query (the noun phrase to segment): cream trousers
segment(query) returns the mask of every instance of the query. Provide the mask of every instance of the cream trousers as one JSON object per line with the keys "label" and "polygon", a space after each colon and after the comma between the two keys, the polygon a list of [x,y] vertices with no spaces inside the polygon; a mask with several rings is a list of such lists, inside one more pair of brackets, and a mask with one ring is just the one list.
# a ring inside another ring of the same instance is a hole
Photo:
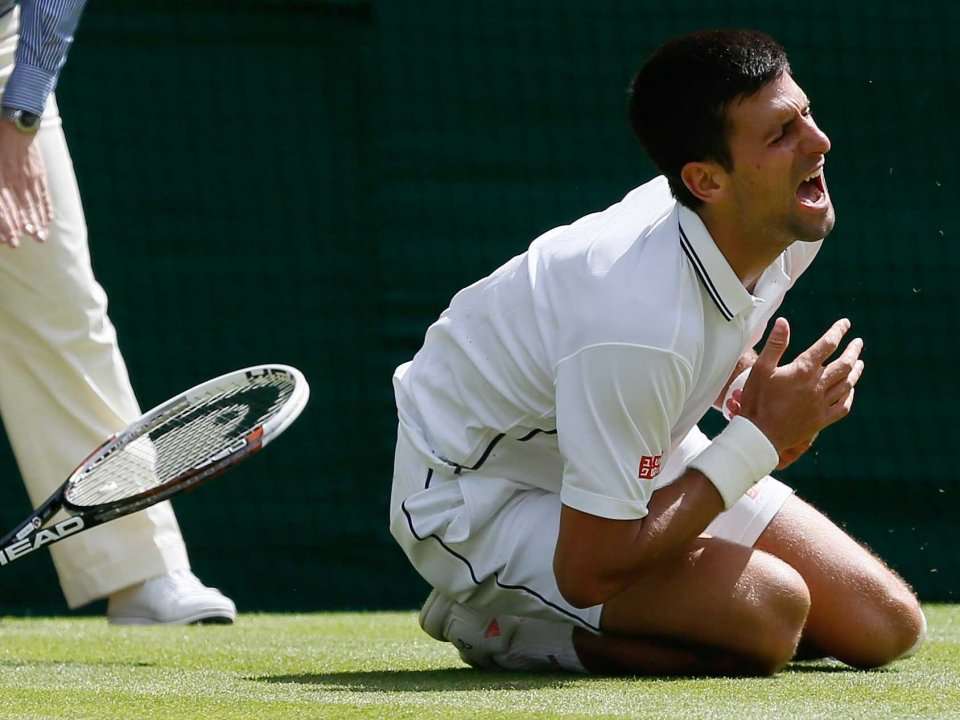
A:
{"label": "cream trousers", "polygon": [[[17,249],[0,246],[0,414],[33,505],[43,502],[92,449],[140,414],[117,343],[115,331],[107,315],[107,298],[91,270],[84,216],[74,172],[54,97],[50,96],[37,138],[47,171],[54,216],[47,241],[41,244],[25,237]],[[50,548],[67,603],[72,609],[128,586],[175,569],[189,567],[186,550],[171,505],[166,502],[83,533]],[[12,69],[17,37],[16,9],[0,19],[0,95]],[[122,241],[114,246],[121,252]]]}

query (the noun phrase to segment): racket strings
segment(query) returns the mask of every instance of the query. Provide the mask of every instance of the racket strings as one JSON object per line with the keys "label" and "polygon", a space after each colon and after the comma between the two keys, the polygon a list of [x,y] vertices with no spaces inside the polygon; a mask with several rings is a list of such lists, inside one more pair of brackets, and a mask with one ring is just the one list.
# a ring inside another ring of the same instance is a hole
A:
{"label": "racket strings", "polygon": [[76,506],[91,506],[127,499],[154,490],[243,447],[246,436],[278,412],[295,390],[295,379],[282,374],[270,374],[247,379],[243,384],[193,399],[185,405],[159,416],[142,428],[140,434],[122,446],[92,461],[78,474],[66,493],[67,500]]}

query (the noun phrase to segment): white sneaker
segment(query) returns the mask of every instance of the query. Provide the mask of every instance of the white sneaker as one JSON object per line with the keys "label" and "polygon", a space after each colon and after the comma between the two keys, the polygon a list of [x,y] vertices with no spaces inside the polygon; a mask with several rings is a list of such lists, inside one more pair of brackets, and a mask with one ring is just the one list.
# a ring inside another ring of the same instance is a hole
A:
{"label": "white sneaker", "polygon": [[234,602],[215,589],[204,586],[189,569],[179,569],[116,592],[109,597],[107,614],[110,624],[133,625],[212,623],[232,624],[237,616]]}
{"label": "white sneaker", "polygon": [[476,668],[487,669],[501,669],[492,656],[506,652],[516,626],[516,621],[507,617],[499,618],[482,615],[438,592],[434,589],[425,602],[419,615],[419,624],[426,633],[436,640],[450,642],[457,648],[463,661]]}

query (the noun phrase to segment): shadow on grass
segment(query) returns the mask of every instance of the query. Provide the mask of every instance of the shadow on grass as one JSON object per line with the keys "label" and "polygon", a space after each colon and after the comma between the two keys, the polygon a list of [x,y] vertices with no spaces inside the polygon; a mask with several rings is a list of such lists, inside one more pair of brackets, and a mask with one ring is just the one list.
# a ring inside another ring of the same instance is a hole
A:
{"label": "shadow on grass", "polygon": [[[557,673],[543,674],[484,672],[469,668],[435,670],[353,671],[334,673],[310,673],[249,677],[245,680],[278,684],[316,685],[328,690],[354,692],[433,692],[447,690],[517,690],[559,688],[584,681],[588,676]],[[783,673],[816,673],[829,674],[866,672],[851,667],[825,662],[807,662],[788,664]],[[651,681],[664,682],[705,679],[701,677],[638,677],[637,682]],[[597,679],[609,678],[611,676],[591,676]],[[867,672],[885,672],[881,669]]]}
{"label": "shadow on grass", "polygon": [[863,674],[872,674],[889,672],[891,670],[885,667],[869,669],[860,669],[845,665],[836,664],[821,662],[814,663],[806,662],[800,662],[787,665],[782,672],[789,673],[821,673],[825,674],[838,673]]}
{"label": "shadow on grass", "polygon": [[536,674],[485,672],[467,668],[415,671],[411,670],[328,673],[309,673],[285,675],[250,677],[244,679],[253,681],[282,684],[317,685],[329,690],[339,690],[353,692],[428,692],[456,690],[519,690],[561,687],[583,680],[583,676],[560,674]]}
{"label": "shadow on grass", "polygon": [[98,667],[102,666],[133,667],[155,667],[156,663],[143,661],[111,660],[98,659],[94,660],[20,660],[12,659],[10,660],[0,660],[0,668],[20,668],[32,666],[43,667],[77,666]]}

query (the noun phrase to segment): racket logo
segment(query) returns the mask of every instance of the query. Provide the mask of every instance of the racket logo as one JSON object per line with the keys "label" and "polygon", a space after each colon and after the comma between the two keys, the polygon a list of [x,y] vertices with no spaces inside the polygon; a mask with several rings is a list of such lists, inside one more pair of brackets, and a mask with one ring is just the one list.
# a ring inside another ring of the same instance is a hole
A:
{"label": "racket logo", "polygon": [[[48,528],[42,529],[32,537],[23,537],[0,551],[0,566],[4,566],[9,562],[34,551],[48,544],[62,539],[83,530],[85,526],[85,522],[83,516],[75,516],[66,519]],[[39,518],[35,518],[25,526],[24,531],[28,530],[27,535],[38,527],[40,523]],[[23,532],[18,533],[18,538]]]}
{"label": "racket logo", "polygon": [[258,367],[260,368],[255,368],[245,371],[245,375],[248,379],[252,380],[259,377],[264,377],[272,375],[286,376],[286,372],[278,368],[268,367]]}
{"label": "racket logo", "polygon": [[16,540],[21,540],[31,534],[42,525],[42,523],[39,517],[34,517],[31,521],[24,525],[24,526],[16,535]]}
{"label": "racket logo", "polygon": [[202,462],[194,466],[193,470],[199,470],[226,458],[243,449],[247,446],[247,438],[239,438],[236,441],[217,453],[209,457]]}

